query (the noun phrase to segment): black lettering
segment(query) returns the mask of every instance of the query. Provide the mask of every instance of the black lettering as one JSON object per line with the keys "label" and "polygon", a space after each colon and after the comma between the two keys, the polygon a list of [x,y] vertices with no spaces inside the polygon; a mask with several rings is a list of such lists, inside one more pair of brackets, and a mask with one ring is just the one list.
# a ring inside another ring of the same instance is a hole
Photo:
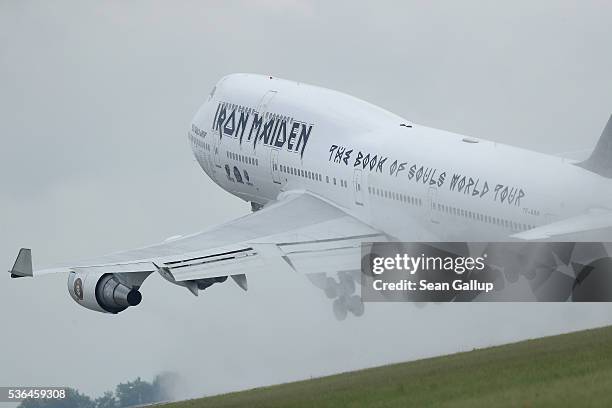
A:
{"label": "black lettering", "polygon": [[330,154],[328,161],[331,161],[332,159],[332,155],[333,157],[334,151],[339,147],[336,145],[332,145],[329,150]]}
{"label": "black lettering", "polygon": [[226,117],[226,109],[224,105],[221,108],[214,130],[218,130],[219,132],[219,138],[223,137],[222,136],[222,127]]}
{"label": "black lettering", "polygon": [[479,179],[476,180],[471,196],[476,196],[481,192],[478,189]]}
{"label": "black lettering", "polygon": [[506,198],[508,194],[508,186],[505,186],[501,193],[501,202],[503,203]]}
{"label": "black lettering", "polygon": [[221,105],[221,103],[219,103],[216,110],[213,122],[213,132],[216,128],[215,127],[217,123],[217,119]]}
{"label": "black lettering", "polygon": [[253,142],[253,147],[255,147],[255,142],[256,144],[257,137],[256,137],[259,132],[263,119],[263,117],[260,117],[258,113],[256,112],[255,111],[253,122],[252,122],[250,131],[247,140],[251,140],[252,137],[254,137]]}
{"label": "black lettering", "polygon": [[226,120],[223,129],[223,133],[229,136],[233,136],[235,128],[235,110],[233,110],[230,114],[228,118]]}
{"label": "black lettering", "polygon": [[407,162],[403,162],[399,164],[398,169],[396,175],[397,176],[400,172],[405,170],[406,168]]}
{"label": "black lettering", "polygon": [[449,188],[452,191],[454,191],[460,179],[461,175],[457,174],[453,174]]}
{"label": "black lettering", "polygon": [[436,183],[435,176],[437,169],[434,169],[432,173],[429,181],[429,185],[435,185]]}
{"label": "black lettering", "polygon": [[238,122],[236,136],[239,132],[239,143],[242,144],[244,134],[246,127],[248,121],[249,115],[246,111],[243,110],[240,115],[239,121]]}
{"label": "black lettering", "polygon": [[284,120],[280,122],[279,130],[278,130],[276,139],[274,145],[275,147],[282,148],[284,145],[286,141],[287,136],[286,133],[286,123]]}
{"label": "black lettering", "polygon": [[412,165],[409,170],[408,174],[408,178],[411,180],[414,177],[417,165]]}
{"label": "black lettering", "polygon": [[346,151],[344,155],[343,162],[346,164],[344,165],[348,165],[348,161],[350,158],[351,153],[352,155],[353,149]]}
{"label": "black lettering", "polygon": [[293,151],[294,149],[294,143],[295,139],[297,136],[297,131],[300,126],[299,122],[294,122],[291,129],[288,140],[287,145],[287,147],[289,151]]}
{"label": "black lettering", "polygon": [[523,190],[521,188],[518,193],[517,199],[516,200],[515,205],[520,205],[520,199],[525,196],[525,194]]}
{"label": "black lettering", "polygon": [[376,170],[377,171],[382,173],[383,171],[383,166],[387,159],[386,157],[383,159],[379,160]]}
{"label": "black lettering", "polygon": [[509,190],[508,200],[508,204],[513,204],[515,198],[517,193],[517,189],[513,187]]}
{"label": "black lettering", "polygon": [[355,161],[353,167],[356,167],[360,165],[361,163],[362,157],[363,159],[363,154],[359,151]]}
{"label": "black lettering", "polygon": [[462,192],[464,187],[465,187],[466,180],[466,176],[463,176],[460,180],[458,184],[458,192]]}
{"label": "black lettering", "polygon": [[488,184],[485,180],[485,183],[484,183],[482,192],[480,194],[480,198],[482,198],[489,190]]}
{"label": "black lettering", "polygon": [[263,139],[263,144],[265,145],[269,145],[270,140],[271,132],[275,123],[275,122],[274,118],[270,118],[265,124],[263,128],[259,134],[257,138],[260,143]]}
{"label": "black lettering", "polygon": [[389,175],[393,175],[397,168],[397,160],[395,160],[390,166],[389,171]]}
{"label": "black lettering", "polygon": [[296,149],[297,150],[301,148],[300,153],[300,157],[303,157],[304,153],[313,125],[308,126],[306,130],[306,125],[302,125],[302,128],[300,133],[300,137],[297,144]]}
{"label": "black lettering", "polygon": [[468,182],[468,183],[465,190],[465,194],[469,194],[470,192],[470,188],[474,185],[474,181],[470,176]]}
{"label": "black lettering", "polygon": [[369,153],[364,157],[363,162],[363,169],[367,169],[365,168],[367,167],[370,160],[370,155]]}
{"label": "black lettering", "polygon": [[495,200],[496,202],[498,198],[498,194],[499,190],[504,186],[500,184],[497,184],[494,191],[495,191],[494,201]]}
{"label": "black lettering", "polygon": [[278,134],[278,130],[280,122],[280,120],[276,119],[276,114],[275,116],[275,121],[274,130],[271,132],[270,145],[274,145],[276,143],[276,139]]}
{"label": "black lettering", "polygon": [[417,171],[415,180],[418,182],[421,178],[423,174],[424,168],[422,165]]}
{"label": "black lettering", "polygon": [[441,173],[438,179],[438,187],[441,187],[443,184],[445,180],[446,174],[446,172],[442,172],[444,173]]}
{"label": "black lettering", "polygon": [[334,158],[334,162],[336,163],[340,163],[342,159],[343,154],[345,150],[345,147],[338,147],[338,149],[336,151]]}
{"label": "black lettering", "polygon": [[425,184],[428,182],[430,175],[431,177],[432,170],[431,168],[426,168],[423,175],[423,184]]}
{"label": "black lettering", "polygon": [[370,161],[370,165],[369,166],[371,171],[376,167],[377,161],[378,159],[376,154]]}

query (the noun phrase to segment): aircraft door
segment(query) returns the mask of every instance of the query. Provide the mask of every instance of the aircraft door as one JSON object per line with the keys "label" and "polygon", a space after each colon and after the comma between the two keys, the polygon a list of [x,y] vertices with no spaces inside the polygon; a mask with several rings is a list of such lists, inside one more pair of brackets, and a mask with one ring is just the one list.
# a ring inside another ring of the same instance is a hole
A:
{"label": "aircraft door", "polygon": [[428,209],[429,216],[431,223],[439,224],[439,220],[437,208],[436,209],[437,203],[437,196],[438,192],[436,186],[430,186],[428,193],[428,197],[427,201]]}
{"label": "aircraft door", "polygon": [[278,163],[279,151],[278,149],[271,149],[270,154],[271,159],[270,160],[271,166],[271,170],[273,182],[277,184],[281,184],[281,181],[279,165]]}
{"label": "aircraft door", "polygon": [[353,184],[354,190],[355,204],[362,206],[364,205],[363,202],[363,188],[364,188],[362,180],[362,170],[360,169],[355,169],[354,171]]}
{"label": "aircraft door", "polygon": [[222,168],[221,163],[221,150],[222,134],[214,132],[211,134],[212,138],[212,153],[214,165],[213,168],[216,172],[216,168]]}
{"label": "aircraft door", "polygon": [[206,153],[205,151],[205,158],[206,164],[211,172],[214,174],[215,172],[215,168],[212,156],[212,152],[211,151],[207,151]]}
{"label": "aircraft door", "polygon": [[269,105],[274,97],[276,96],[277,92],[278,91],[272,90],[268,90],[264,95],[260,101],[257,110],[260,115],[264,114],[268,111]]}

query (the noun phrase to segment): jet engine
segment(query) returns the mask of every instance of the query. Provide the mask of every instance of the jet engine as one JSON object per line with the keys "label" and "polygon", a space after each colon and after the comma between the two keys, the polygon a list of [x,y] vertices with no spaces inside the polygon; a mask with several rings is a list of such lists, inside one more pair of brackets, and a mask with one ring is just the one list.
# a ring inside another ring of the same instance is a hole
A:
{"label": "jet engine", "polygon": [[136,285],[131,287],[121,283],[119,277],[114,274],[72,271],[69,275],[68,280],[68,290],[72,298],[80,305],[89,309],[105,313],[111,313],[115,314],[123,311],[129,307],[138,305],[142,301],[142,296]]}

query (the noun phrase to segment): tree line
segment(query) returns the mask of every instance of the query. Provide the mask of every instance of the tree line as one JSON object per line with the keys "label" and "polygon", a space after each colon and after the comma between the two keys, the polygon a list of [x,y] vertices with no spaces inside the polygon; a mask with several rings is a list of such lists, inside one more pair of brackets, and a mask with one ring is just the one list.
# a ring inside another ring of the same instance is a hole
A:
{"label": "tree line", "polygon": [[108,391],[98,398],[93,399],[73,388],[66,388],[66,397],[62,399],[26,399],[19,404],[18,408],[123,408],[169,401],[173,400],[172,393],[178,383],[178,375],[173,373],[164,373],[159,375],[151,382],[144,381],[139,377],[132,381],[118,384],[114,391]]}

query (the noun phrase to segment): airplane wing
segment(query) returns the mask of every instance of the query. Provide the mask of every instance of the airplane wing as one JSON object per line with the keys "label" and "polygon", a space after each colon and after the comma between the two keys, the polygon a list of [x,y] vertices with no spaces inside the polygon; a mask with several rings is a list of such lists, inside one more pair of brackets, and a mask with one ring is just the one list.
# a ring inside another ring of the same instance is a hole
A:
{"label": "airplane wing", "polygon": [[360,269],[361,241],[382,241],[387,240],[385,235],[351,216],[339,208],[308,193],[291,191],[272,204],[258,211],[232,221],[192,235],[168,240],[163,243],[86,260],[66,263],[59,266],[40,270],[33,270],[30,249],[22,249],[11,271],[11,277],[34,276],[57,272],[74,272],[99,274],[114,274],[119,277],[142,275],[142,279],[132,286],[138,286],[151,273],[156,271],[173,283],[181,284],[197,295],[196,282],[206,279],[231,276],[239,286],[246,290],[246,275],[263,272],[280,263],[297,271],[311,274]]}
{"label": "airplane wing", "polygon": [[605,228],[612,227],[612,211],[606,210],[598,210],[554,222],[512,235],[510,237],[525,240],[540,240],[568,234],[579,233],[599,230]]}

